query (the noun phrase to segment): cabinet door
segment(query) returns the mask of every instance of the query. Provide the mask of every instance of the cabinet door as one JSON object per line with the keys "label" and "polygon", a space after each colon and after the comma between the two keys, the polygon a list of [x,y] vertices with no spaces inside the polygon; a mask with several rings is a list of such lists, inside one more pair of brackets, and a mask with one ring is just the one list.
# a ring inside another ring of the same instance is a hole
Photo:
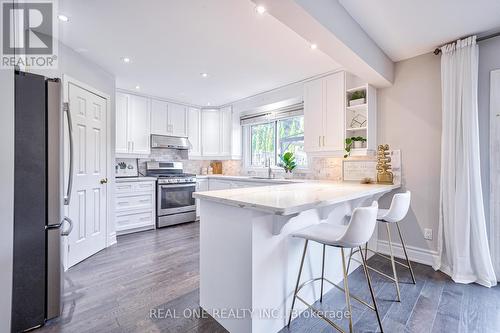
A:
{"label": "cabinet door", "polygon": [[116,128],[116,153],[128,153],[130,148],[128,136],[128,124],[129,102],[129,96],[125,94],[121,93],[116,93],[116,120],[115,124]]}
{"label": "cabinet door", "polygon": [[221,137],[220,132],[220,114],[219,110],[215,109],[205,109],[201,111],[201,136],[202,156],[220,156]]}
{"label": "cabinet door", "polygon": [[134,95],[130,95],[129,125],[130,131],[130,140],[132,143],[132,148],[131,153],[138,154],[150,154],[150,100],[147,98]]}
{"label": "cabinet door", "polygon": [[196,108],[189,108],[188,113],[188,138],[190,142],[192,147],[189,151],[189,156],[201,156],[201,142],[200,129],[201,131],[200,122],[200,116],[201,110]]}
{"label": "cabinet door", "polygon": [[167,102],[162,101],[153,99],[151,103],[151,134],[165,135],[169,135],[168,128],[168,108],[169,106]]}
{"label": "cabinet door", "polygon": [[304,86],[304,147],[306,151],[317,151],[321,150],[323,141],[323,112],[324,108],[323,81],[322,79],[307,82]]}
{"label": "cabinet door", "polygon": [[344,148],[344,138],[345,108],[344,104],[345,86],[344,72],[339,72],[327,77],[324,82],[325,86],[325,98],[324,123],[324,134],[323,150],[334,151],[342,151]]}
{"label": "cabinet door", "polygon": [[231,182],[223,180],[213,179],[209,179],[209,189],[210,191],[219,190],[223,190],[230,189],[231,187]]}
{"label": "cabinet door", "polygon": [[168,131],[170,135],[176,136],[180,136],[184,137],[187,136],[187,107],[177,104],[169,103],[168,112]]}
{"label": "cabinet door", "polygon": [[221,134],[221,142],[220,155],[229,157],[231,154],[231,150],[232,128],[232,109],[231,106],[220,109],[220,114],[221,124],[220,128]]}

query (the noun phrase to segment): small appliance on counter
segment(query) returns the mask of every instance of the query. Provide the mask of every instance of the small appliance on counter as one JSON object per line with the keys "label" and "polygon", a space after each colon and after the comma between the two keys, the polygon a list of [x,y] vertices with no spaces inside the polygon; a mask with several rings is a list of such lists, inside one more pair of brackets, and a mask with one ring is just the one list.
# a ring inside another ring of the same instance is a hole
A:
{"label": "small appliance on counter", "polygon": [[222,171],[222,162],[218,161],[217,161],[210,163],[210,167],[211,166],[213,171],[212,174],[222,175],[220,174],[224,173]]}
{"label": "small appliance on counter", "polygon": [[181,162],[166,162],[150,161],[146,163],[146,175],[150,177],[157,177],[157,189],[156,193],[157,199],[157,211],[156,224],[157,228],[169,226],[187,222],[191,222],[196,220],[196,211],[195,200],[193,194],[196,190],[196,175],[192,174],[187,174],[183,172],[183,166]]}
{"label": "small appliance on counter", "polygon": [[122,178],[137,177],[139,176],[138,167],[138,163],[137,159],[133,158],[116,158],[115,165],[115,177],[118,178]]}

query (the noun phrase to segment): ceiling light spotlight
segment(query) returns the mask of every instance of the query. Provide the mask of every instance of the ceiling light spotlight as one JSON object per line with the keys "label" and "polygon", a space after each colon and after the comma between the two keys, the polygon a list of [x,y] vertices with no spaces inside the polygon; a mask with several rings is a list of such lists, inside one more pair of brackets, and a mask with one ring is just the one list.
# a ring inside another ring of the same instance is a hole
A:
{"label": "ceiling light spotlight", "polygon": [[136,90],[140,90],[140,86],[138,85],[136,85],[135,88]]}
{"label": "ceiling light spotlight", "polygon": [[318,44],[313,43],[309,45],[311,46],[309,47],[313,50],[316,50],[318,46],[316,45]]}
{"label": "ceiling light spotlight", "polygon": [[123,57],[122,59],[124,63],[130,63],[131,59],[127,57]]}
{"label": "ceiling light spotlight", "polygon": [[258,14],[262,15],[266,12],[266,8],[264,6],[260,5],[259,5],[257,6],[256,6],[255,10]]}
{"label": "ceiling light spotlight", "polygon": [[208,77],[208,73],[200,73],[201,77],[206,78]]}
{"label": "ceiling light spotlight", "polygon": [[59,14],[58,17],[59,20],[63,22],[67,22],[69,21],[69,17],[65,15],[61,14]]}
{"label": "ceiling light spotlight", "polygon": [[209,102],[207,102],[207,106],[210,106],[212,104]]}

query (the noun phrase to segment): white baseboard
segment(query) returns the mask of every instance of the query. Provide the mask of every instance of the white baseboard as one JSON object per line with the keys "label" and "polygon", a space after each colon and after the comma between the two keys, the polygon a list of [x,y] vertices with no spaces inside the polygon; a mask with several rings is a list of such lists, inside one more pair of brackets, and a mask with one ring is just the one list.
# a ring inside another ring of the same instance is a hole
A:
{"label": "white baseboard", "polygon": [[107,247],[111,246],[117,243],[117,233],[115,232],[113,232],[108,235],[106,246]]}
{"label": "white baseboard", "polygon": [[[411,246],[406,245],[408,256],[410,260],[419,263],[430,266],[434,265],[438,257],[438,252],[432,250]],[[389,255],[390,253],[389,245],[388,241],[384,240],[378,240],[377,245],[377,251],[383,254]],[[395,257],[404,259],[405,258],[403,249],[401,244],[392,242],[393,246],[392,246]]]}

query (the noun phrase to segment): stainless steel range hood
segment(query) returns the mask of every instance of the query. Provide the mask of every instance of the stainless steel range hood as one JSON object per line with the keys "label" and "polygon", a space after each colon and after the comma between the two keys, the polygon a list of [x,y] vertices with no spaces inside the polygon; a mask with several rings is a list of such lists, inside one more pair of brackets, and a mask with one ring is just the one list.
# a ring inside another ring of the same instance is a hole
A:
{"label": "stainless steel range hood", "polygon": [[160,135],[156,135],[152,134],[151,137],[151,148],[164,148],[184,150],[190,149],[191,145],[187,137],[168,136]]}

